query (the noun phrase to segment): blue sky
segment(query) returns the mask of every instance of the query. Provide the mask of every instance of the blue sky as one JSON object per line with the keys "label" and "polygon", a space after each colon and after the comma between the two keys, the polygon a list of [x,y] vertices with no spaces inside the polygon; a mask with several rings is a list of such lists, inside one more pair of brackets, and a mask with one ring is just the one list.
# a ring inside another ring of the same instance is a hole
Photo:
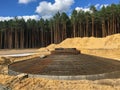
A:
{"label": "blue sky", "polygon": [[26,19],[30,18],[34,19],[38,19],[42,17],[44,18],[48,18],[52,16],[57,12],[59,11],[61,12],[65,12],[69,14],[74,9],[78,10],[82,9],[86,11],[88,10],[89,12],[89,6],[91,5],[95,5],[97,9],[98,8],[102,7],[102,5],[106,5],[106,6],[111,4],[113,3],[118,4],[120,0],[1,0],[0,5],[0,20],[8,20],[14,18],[16,16],[18,16],[20,18],[22,17]]}

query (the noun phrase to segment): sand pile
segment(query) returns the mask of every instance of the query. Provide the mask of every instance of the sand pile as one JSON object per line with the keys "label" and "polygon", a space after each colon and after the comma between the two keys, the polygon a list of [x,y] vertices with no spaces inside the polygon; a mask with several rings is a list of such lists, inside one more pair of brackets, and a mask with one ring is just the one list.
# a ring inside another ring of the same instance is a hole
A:
{"label": "sand pile", "polygon": [[57,49],[57,44],[51,44],[46,47],[49,51],[53,51],[56,47]]}
{"label": "sand pile", "polygon": [[83,49],[82,48],[81,53],[92,55],[103,57],[112,59],[116,60],[120,60],[120,49]]}
{"label": "sand pile", "polygon": [[113,48],[111,49],[116,48],[120,48],[120,34],[117,34],[113,35],[106,37],[105,46],[105,48]]}
{"label": "sand pile", "polygon": [[109,49],[120,48],[120,34],[116,34],[114,35],[108,36],[104,38],[96,38],[92,37],[88,38],[89,37],[79,38],[69,38],[65,40],[58,45],[58,47],[70,48],[85,49]]}
{"label": "sand pile", "polygon": [[76,48],[80,50],[83,49],[116,49],[120,48],[120,34],[116,34],[114,35],[108,36],[104,38],[100,38],[88,37],[90,38],[86,37],[80,38],[79,37],[73,38],[68,38],[64,40],[64,41],[59,44],[52,44],[46,47],[42,48],[41,47],[38,51],[42,52],[43,50],[44,52],[55,50],[53,49],[61,47],[66,48]]}
{"label": "sand pile", "polygon": [[45,47],[38,49],[38,51],[43,52],[53,51],[56,47],[57,49],[57,44],[52,44],[48,45],[47,47]]}
{"label": "sand pile", "polygon": [[85,37],[83,38],[69,38],[65,40],[59,44],[59,47],[70,48],[84,49],[92,49],[103,48],[104,46],[105,39],[101,38],[97,38],[89,37],[91,38]]}

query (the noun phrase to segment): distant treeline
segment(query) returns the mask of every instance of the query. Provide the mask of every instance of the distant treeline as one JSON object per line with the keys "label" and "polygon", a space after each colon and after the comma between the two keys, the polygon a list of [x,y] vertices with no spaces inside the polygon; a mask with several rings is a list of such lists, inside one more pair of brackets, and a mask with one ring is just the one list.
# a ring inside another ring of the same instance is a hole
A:
{"label": "distant treeline", "polygon": [[0,21],[0,49],[25,48],[36,48],[45,46],[52,43],[59,43],[65,39],[67,38],[76,37],[91,37],[89,36],[98,37],[105,37],[105,36],[117,33],[120,33],[120,4],[113,4],[106,7],[104,6],[99,10],[96,9],[95,6],[91,6],[90,9],[92,11],[85,12],[81,10],[79,11],[73,10],[73,11],[70,17],[65,13],[56,13],[51,19],[47,20],[41,19],[37,21],[36,20],[32,20],[30,19],[25,22],[25,20],[23,19],[18,19],[17,17],[11,20],[7,21]]}

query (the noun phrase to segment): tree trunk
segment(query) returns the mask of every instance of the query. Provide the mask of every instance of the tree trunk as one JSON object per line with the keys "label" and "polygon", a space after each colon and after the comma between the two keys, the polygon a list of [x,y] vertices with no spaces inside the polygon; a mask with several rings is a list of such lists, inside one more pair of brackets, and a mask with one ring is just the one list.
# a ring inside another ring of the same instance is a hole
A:
{"label": "tree trunk", "polygon": [[73,28],[73,37],[76,37],[76,25],[74,23]]}
{"label": "tree trunk", "polygon": [[92,16],[92,36],[94,36],[94,18]]}

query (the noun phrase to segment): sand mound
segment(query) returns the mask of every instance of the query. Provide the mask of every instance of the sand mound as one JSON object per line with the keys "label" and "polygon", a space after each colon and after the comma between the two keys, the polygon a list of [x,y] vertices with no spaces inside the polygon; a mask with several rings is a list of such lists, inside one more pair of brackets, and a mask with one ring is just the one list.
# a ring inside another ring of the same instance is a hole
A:
{"label": "sand mound", "polygon": [[53,51],[57,46],[57,44],[50,44],[50,45],[46,47],[49,51]]}
{"label": "sand mound", "polygon": [[92,37],[88,38],[89,37],[79,38],[69,38],[60,43],[58,47],[70,48],[85,49],[109,49],[120,48],[120,34],[116,34],[114,35],[108,36],[104,38],[96,38]]}
{"label": "sand mound", "polygon": [[52,44],[48,45],[47,47],[44,47],[37,50],[40,52],[44,52],[53,51],[57,46],[57,44]]}
{"label": "sand mound", "polygon": [[113,35],[106,37],[105,46],[105,48],[120,48],[120,34],[116,34],[114,35]]}
{"label": "sand mound", "polygon": [[68,48],[66,47],[71,48],[84,49],[84,48],[88,49],[92,49],[101,48],[104,46],[104,42],[105,40],[101,38],[96,38],[92,37],[88,38],[89,37],[85,37],[83,38],[69,38],[60,43],[59,46],[61,47]]}
{"label": "sand mound", "polygon": [[55,49],[56,48],[62,47],[65,48],[76,48],[80,50],[83,49],[116,49],[120,48],[120,34],[116,34],[102,38],[88,37],[78,38],[80,37],[72,38],[68,38],[63,41],[59,44],[50,44],[49,46],[42,48],[41,48],[37,51],[51,51]]}

